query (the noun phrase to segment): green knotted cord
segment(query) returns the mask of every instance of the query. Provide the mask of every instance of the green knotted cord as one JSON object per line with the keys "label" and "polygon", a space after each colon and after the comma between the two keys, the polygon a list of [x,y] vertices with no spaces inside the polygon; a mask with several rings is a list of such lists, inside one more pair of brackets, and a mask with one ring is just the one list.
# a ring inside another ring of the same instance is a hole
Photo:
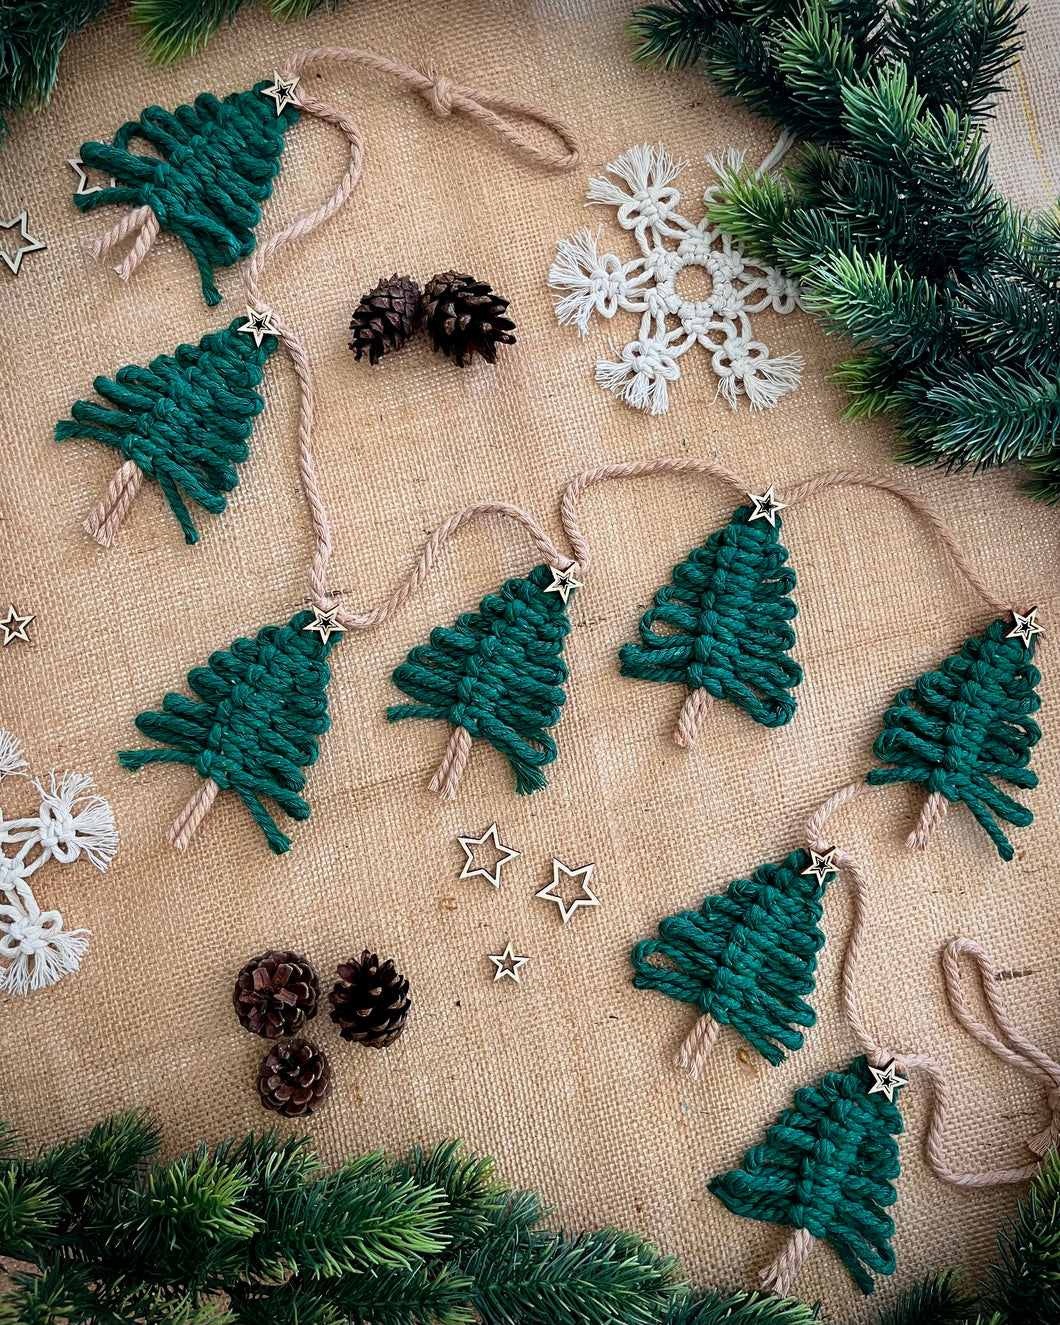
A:
{"label": "green knotted cord", "polygon": [[388,707],[389,722],[410,718],[442,720],[488,742],[505,755],[514,770],[518,794],[527,794],[548,785],[539,769],[555,760],[558,748],[546,729],[557,724],[566,696],[562,688],[569,676],[562,654],[569,623],[566,607],[558,593],[545,592],[555,573],[548,565],[539,565],[524,579],[511,579],[480,603],[478,614],[462,614],[451,628],[435,627],[428,645],[415,647],[393,674],[394,684],[418,703]]}
{"label": "green knotted cord", "polygon": [[207,665],[188,672],[188,685],[200,698],[199,702],[171,692],[164,697],[162,712],[145,711],[136,718],[136,725],[146,736],[175,748],[123,751],[118,754],[123,766],[134,771],[149,764],[174,762],[193,766],[201,776],[237,793],[263,831],[273,853],[288,851],[290,844],[262,803],[267,796],[286,814],[297,821],[310,818],[310,806],[299,794],[307,782],[301,769],[315,762],[320,751],[316,737],[329,729],[326,688],[331,674],[325,659],[341,633],[323,642],[318,634],[302,629],[314,618],[311,612],[300,612],[286,626],[267,626],[253,639],[235,639],[229,650],[212,653]]}
{"label": "green knotted cord", "polygon": [[881,1093],[867,1094],[871,1081],[865,1057],[855,1060],[845,1072],[827,1073],[817,1085],[797,1090],[792,1104],[767,1131],[765,1142],[747,1151],[741,1167],[715,1177],[707,1186],[735,1215],[807,1230],[813,1237],[830,1242],[864,1294],[875,1288],[870,1272],[893,1274],[896,1260],[889,1242],[895,1227],[885,1208],[897,1200],[893,1182],[901,1174],[895,1136],[903,1130],[900,1110]]}
{"label": "green knotted cord", "polygon": [[[779,864],[762,864],[749,879],[734,880],[723,894],[707,896],[698,911],[686,911],[666,917],[658,926],[659,938],[638,943],[631,952],[635,987],[658,991],[690,1005],[722,1024],[730,1024],[774,1066],[785,1059],[784,1048],[795,1052],[805,1041],[797,1026],[808,1027],[815,1023],[815,1013],[801,997],[814,992],[817,955],[826,940],[819,928],[825,885],[800,872],[810,864],[808,854],[799,849]],[[659,954],[673,964],[673,969],[660,967],[650,959]]]}
{"label": "green knotted cord", "polygon": [[237,331],[241,318],[222,331],[205,336],[198,345],[180,345],[172,356],[162,354],[147,366],[129,365],[119,371],[114,380],[101,376],[94,380],[95,391],[116,408],[110,410],[92,402],[78,401],[71,408],[72,419],[57,422],[54,439],[87,438],[111,446],[159,483],[189,545],[199,539],[183,495],[213,514],[226,509],[226,494],[238,485],[237,463],[247,460],[253,422],[265,404],[258,390],[266,362],[279,343],[275,336],[265,336],[259,348],[250,334]]}
{"label": "green knotted cord", "polygon": [[870,771],[866,780],[873,785],[908,781],[922,784],[929,793],[939,793],[951,802],[964,801],[1006,861],[1013,858],[1013,848],[994,817],[1023,828],[1033,822],[1032,812],[997,788],[995,779],[1023,789],[1037,787],[1038,777],[1028,766],[1032,748],[1040,738],[1040,728],[1030,716],[1041,706],[1036,690],[1041,678],[1032,661],[1035,646],[1010,635],[1011,622],[999,618],[978,638],[967,639],[959,653],[946,659],[939,670],[924,673],[913,688],[901,691],[883,717],[883,727],[874,744],[875,755],[895,767]]}
{"label": "green knotted cord", "polygon": [[[212,306],[222,300],[213,278],[214,268],[229,266],[253,252],[261,202],[269,197],[284,147],[286,130],[298,120],[298,109],[289,106],[277,116],[274,102],[261,93],[268,83],[263,80],[250,91],[232,94],[222,99],[202,92],[191,105],[181,105],[173,113],[154,105],[142,111],[139,120],[127,122],[117,131],[112,144],[85,142],[80,152],[83,163],[114,178],[116,186],[74,196],[74,202],[84,213],[109,204],[151,207],[161,227],[181,237],[198,265],[205,299]],[[161,157],[131,154],[129,146],[137,138],[154,147]]]}
{"label": "green knotted cord", "polygon": [[796,604],[787,596],[795,588],[796,574],[787,563],[788,551],[778,542],[779,518],[775,529],[764,520],[749,521],[751,507],[740,507],[726,527],[714,533],[673,570],[671,583],[659,589],[639,625],[641,643],[624,645],[620,650],[622,676],[683,684],[691,690],[704,689],[716,699],[726,699],[745,709],[756,721],[770,727],[784,725],[793,717],[797,703],[789,691],[803,679],[800,666],[788,655],[796,637],[789,623],[797,614]]}

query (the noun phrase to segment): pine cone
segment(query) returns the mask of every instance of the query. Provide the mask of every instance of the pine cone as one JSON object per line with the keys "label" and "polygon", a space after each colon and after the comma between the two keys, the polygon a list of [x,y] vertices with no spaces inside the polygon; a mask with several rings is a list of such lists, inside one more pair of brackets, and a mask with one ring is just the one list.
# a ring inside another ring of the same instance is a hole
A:
{"label": "pine cone", "polygon": [[289,951],[271,950],[248,962],[238,975],[233,993],[233,1004],[241,1024],[253,1033],[269,1039],[277,1039],[295,1032],[316,1015],[319,996],[319,980],[316,972],[306,958]]}
{"label": "pine cone", "polygon": [[452,357],[459,366],[470,363],[477,352],[489,363],[495,362],[497,344],[515,344],[514,323],[504,315],[510,301],[495,294],[488,283],[479,281],[470,275],[448,271],[433,277],[425,289],[423,298],[427,330],[435,348]]}
{"label": "pine cone", "polygon": [[366,949],[360,958],[338,966],[337,971],[340,978],[329,995],[332,1006],[331,1018],[340,1028],[340,1034],[346,1041],[357,1041],[367,1046],[382,1048],[394,1042],[404,1030],[411,1005],[408,995],[409,981],[396,972],[392,959],[380,964],[378,956]]}
{"label": "pine cone", "polygon": [[330,1092],[332,1083],[332,1072],[326,1056],[317,1046],[306,1040],[298,1038],[275,1045],[262,1060],[258,1080],[258,1089],[262,1104],[266,1108],[292,1118],[312,1115],[321,1108]]}
{"label": "pine cone", "polygon": [[412,278],[395,274],[388,280],[381,280],[375,288],[363,296],[353,315],[350,326],[355,335],[349,346],[358,362],[366,352],[373,367],[390,349],[400,349],[418,327],[423,315],[420,287]]}

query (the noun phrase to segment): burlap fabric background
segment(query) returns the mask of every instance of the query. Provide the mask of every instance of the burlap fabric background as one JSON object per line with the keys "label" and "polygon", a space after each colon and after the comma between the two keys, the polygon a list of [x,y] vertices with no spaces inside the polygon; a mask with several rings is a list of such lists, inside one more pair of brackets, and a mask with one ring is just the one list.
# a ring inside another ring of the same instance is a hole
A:
{"label": "burlap fabric background", "polygon": [[[799,579],[799,657],[806,671],[795,722],[773,733],[721,705],[691,756],[669,740],[682,697],[675,689],[619,679],[615,652],[674,561],[727,518],[732,499],[708,480],[658,478],[594,490],[584,507],[597,564],[572,608],[569,699],[547,792],[518,800],[502,757],[476,744],[458,804],[440,805],[424,788],[448,735],[439,725],[384,723],[392,668],[413,645],[535,559],[521,534],[495,523],[466,530],[422,595],[383,629],[345,642],[333,653],[332,728],[308,787],[314,815],[278,860],[239,803],[223,795],[185,857],[168,849],[164,833],[196,783],[186,768],[123,773],[113,752],[139,743],[131,719],[232,638],[286,619],[302,598],[310,538],[294,465],[295,384],[282,354],[268,368],[266,407],[228,514],[201,518],[202,543],[187,548],[155,485],[147,485],[115,550],[98,549],[79,528],[118,463],[103,447],[51,442],[53,424],[101,373],[197,339],[239,312],[237,273],[221,273],[226,303],[208,311],[186,250],[166,239],[126,287],[87,252],[111,214],[77,215],[65,158],[149,105],[246,88],[303,44],[358,44],[516,94],[566,115],[584,137],[585,166],[563,178],[539,175],[467,123],[436,121],[423,103],[377,78],[338,71],[317,85],[359,119],[369,142],[364,184],[346,211],[269,269],[265,293],[304,334],[319,377],[318,457],[338,544],[331,578],[349,604],[372,605],[404,575],[427,530],[472,498],[493,495],[525,504],[553,528],[561,484],[592,463],[662,453],[716,456],[760,485],[842,465],[881,470],[892,463],[889,423],[844,423],[829,369],[844,353],[805,315],[757,320],[771,348],[807,356],[805,383],[773,413],[729,412],[703,355],[687,355],[669,416],[653,419],[628,410],[591,382],[593,358],[632,323],[596,330],[586,343],[556,325],[545,281],[555,239],[582,225],[586,177],[633,143],[659,139],[696,163],[680,183],[692,215],[707,177],[702,154],[733,144],[763,154],[771,133],[695,77],[632,68],[622,27],[628,4],[366,1],[287,30],[250,11],[197,57],[169,70],[148,69],[118,18],[71,44],[52,108],[21,120],[0,157],[0,213],[26,208],[49,249],[0,282],[2,309],[0,599],[36,613],[35,642],[0,652],[0,723],[21,735],[37,772],[56,764],[93,772],[116,809],[123,845],[110,872],[50,867],[34,880],[41,901],[94,932],[83,974],[25,1000],[0,1000],[0,1100],[30,1141],[51,1142],[117,1108],[146,1104],[164,1121],[168,1151],[264,1123],[252,1084],[262,1044],[238,1028],[228,1000],[234,972],[250,954],[275,944],[304,950],[324,972],[366,944],[394,956],[412,980],[416,1012],[408,1034],[386,1054],[345,1047],[325,1018],[314,1026],[338,1073],[334,1099],[312,1129],[325,1156],[459,1136],[496,1157],[511,1182],[541,1185],[568,1227],[617,1223],[653,1234],[701,1282],[750,1285],[785,1233],[731,1217],[704,1189],[708,1177],[739,1159],[796,1088],[853,1056],[836,1000],[836,966],[850,913],[842,884],[829,894],[815,1026],[802,1052],[773,1071],[726,1030],[699,1085],[677,1079],[668,1057],[694,1019],[689,1009],[630,987],[627,949],[663,916],[793,847],[812,808],[867,768],[880,715],[894,693],[989,618],[918,523],[886,495],[852,492],[822,496],[785,525]],[[1055,846],[1060,815],[1056,669],[1046,645],[1034,828],[1017,834],[1017,859],[1004,866],[964,809],[953,813],[926,859],[903,850],[919,798],[895,789],[845,813],[836,836],[867,859],[876,886],[864,1001],[884,1041],[937,1054],[951,1071],[956,1100],[949,1153],[957,1166],[1024,1161],[1023,1139],[1042,1126],[1037,1095],[959,1031],[943,1005],[936,950],[956,932],[980,938],[1011,977],[1004,990],[1016,1019],[1040,1045],[1058,1051]],[[493,368],[458,371],[420,340],[373,372],[346,351],[346,323],[361,291],[395,269],[424,277],[451,266],[482,274],[511,297],[520,343]],[[1022,498],[1015,472],[960,478],[904,473],[939,506],[1000,589],[1060,625],[1056,515]],[[938,1265],[982,1265],[1015,1191],[968,1193],[940,1185],[921,1161],[926,1094],[915,1086],[901,1097],[907,1125],[895,1242],[900,1267],[877,1301]],[[341,173],[342,146],[333,132],[310,120],[294,129],[263,231],[317,204]],[[1017,92],[999,129],[998,177],[1038,204],[1060,135],[1040,121],[1032,134]],[[533,900],[555,854],[573,865],[593,859],[602,906],[562,928],[555,910]],[[460,884],[457,835],[495,820],[520,855],[498,895],[481,881]],[[873,1318],[828,1247],[819,1249],[798,1287],[836,1322]],[[1044,93],[1055,73],[1057,44],[1038,3],[1021,88]],[[487,959],[510,937],[531,959],[523,985],[493,984]],[[5,811],[26,801],[23,787],[4,785]]]}

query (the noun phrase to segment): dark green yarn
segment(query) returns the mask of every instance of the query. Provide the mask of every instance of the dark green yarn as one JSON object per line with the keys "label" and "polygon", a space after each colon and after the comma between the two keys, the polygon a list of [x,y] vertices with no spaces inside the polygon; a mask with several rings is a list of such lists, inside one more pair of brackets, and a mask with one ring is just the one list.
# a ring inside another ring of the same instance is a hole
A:
{"label": "dark green yarn", "polygon": [[[735,880],[723,894],[707,896],[699,911],[686,911],[666,917],[658,926],[659,938],[638,943],[631,952],[635,987],[657,991],[690,1004],[719,1023],[731,1025],[774,1066],[785,1059],[784,1048],[795,1052],[805,1041],[795,1026],[811,1027],[817,1018],[802,996],[814,992],[817,955],[826,940],[819,929],[825,885],[800,873],[810,863],[807,853],[799,849],[779,864],[762,864],[749,879]],[[649,958],[660,953],[677,969],[657,967]]]}
{"label": "dark green yarn", "polygon": [[173,356],[160,355],[147,366],[130,365],[120,370],[114,380],[101,376],[94,380],[95,391],[117,408],[111,410],[92,402],[76,401],[71,410],[73,419],[58,422],[54,439],[89,438],[113,447],[158,482],[190,545],[199,539],[182,494],[213,514],[226,509],[226,494],[238,485],[235,464],[247,460],[254,419],[265,405],[256,389],[262,381],[264,365],[279,343],[275,336],[265,336],[259,348],[250,334],[236,331],[243,319],[236,318],[225,330],[205,336],[198,345],[179,345]]}
{"label": "dark green yarn", "polygon": [[142,712],[135,725],[147,736],[175,748],[120,751],[120,762],[134,771],[148,764],[174,762],[193,766],[201,776],[237,793],[263,831],[270,847],[278,855],[291,847],[260,799],[269,796],[284,813],[297,821],[310,818],[310,806],[299,794],[307,781],[300,769],[315,762],[319,752],[317,736],[329,730],[326,689],[331,673],[325,660],[341,633],[323,642],[318,634],[303,630],[314,614],[301,611],[286,626],[266,626],[252,639],[237,638],[228,651],[213,652],[206,666],[188,672],[188,684],[202,702],[169,692],[164,698],[161,712]]}
{"label": "dark green yarn", "polygon": [[[792,719],[797,704],[789,691],[803,679],[800,666],[787,654],[796,641],[790,623],[798,609],[788,596],[797,583],[794,571],[787,563],[788,551],[778,542],[780,519],[775,529],[765,520],[748,521],[751,507],[740,507],[725,527],[715,532],[672,572],[671,583],[659,589],[639,625],[641,642],[620,648],[621,675],[647,680],[682,683],[692,690],[703,688],[717,699],[726,699],[744,708],[756,721],[770,727],[784,725]],[[665,633],[656,632],[656,623],[667,628]]]}
{"label": "dark green yarn", "polygon": [[901,691],[883,717],[883,728],[873,745],[876,756],[895,767],[870,771],[866,781],[874,785],[907,781],[921,783],[929,793],[938,792],[951,802],[964,801],[1006,861],[1013,857],[1013,849],[996,819],[1024,828],[1033,821],[1032,812],[996,787],[995,779],[1019,788],[1037,787],[1037,775],[1028,767],[1031,749],[1040,738],[1040,728],[1030,716],[1041,706],[1036,690],[1041,678],[1032,661],[1035,644],[1025,645],[1020,638],[1007,638],[1012,622],[999,618],[980,637],[966,640],[959,653],[946,659],[939,670],[922,674],[914,688]]}
{"label": "dark green yarn", "polygon": [[[79,152],[84,163],[116,179],[117,186],[74,196],[74,202],[84,213],[109,204],[151,207],[161,227],[181,237],[198,265],[205,299],[212,306],[222,300],[213,278],[214,268],[229,266],[253,252],[261,202],[269,197],[284,147],[286,130],[298,120],[298,109],[289,106],[277,117],[274,102],[261,94],[269,81],[261,81],[250,91],[230,94],[222,100],[202,92],[191,105],[181,105],[172,113],[154,105],[118,129],[112,144],[85,142]],[[132,154],[128,149],[135,138],[153,146],[162,157]]]}
{"label": "dark green yarn", "polygon": [[478,614],[462,614],[451,628],[435,627],[428,645],[415,647],[393,674],[394,684],[418,703],[388,707],[388,721],[417,718],[441,720],[466,729],[473,738],[485,739],[506,756],[514,771],[518,794],[527,794],[548,785],[540,769],[557,758],[557,746],[546,729],[557,724],[566,696],[562,688],[569,676],[561,655],[570,625],[560,594],[544,592],[555,576],[552,567],[540,564],[525,579],[513,578],[480,602]]}
{"label": "dark green yarn", "polygon": [[897,1142],[892,1138],[903,1130],[900,1109],[881,1093],[867,1094],[871,1081],[865,1057],[855,1060],[845,1072],[827,1073],[817,1085],[796,1091],[793,1103],[767,1131],[765,1142],[747,1151],[740,1167],[713,1178],[708,1188],[736,1215],[807,1230],[816,1238],[830,1242],[864,1294],[872,1293],[874,1285],[870,1272],[892,1274],[896,1260],[889,1242],[895,1228],[885,1209],[897,1200],[893,1182],[900,1174]]}

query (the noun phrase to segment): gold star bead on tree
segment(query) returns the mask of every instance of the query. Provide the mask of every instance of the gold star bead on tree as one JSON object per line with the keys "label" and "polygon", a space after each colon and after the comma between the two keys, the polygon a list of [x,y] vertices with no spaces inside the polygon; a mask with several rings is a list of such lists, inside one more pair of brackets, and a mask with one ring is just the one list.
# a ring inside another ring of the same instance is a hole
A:
{"label": "gold star bead on tree", "polygon": [[869,1070],[873,1083],[866,1093],[870,1095],[877,1093],[884,1094],[889,1103],[893,1103],[895,1094],[899,1089],[908,1085],[908,1080],[900,1076],[895,1060],[891,1059],[881,1068],[868,1064]]}
{"label": "gold star bead on tree", "polygon": [[289,106],[298,106],[302,104],[296,91],[299,81],[297,76],[283,76],[274,71],[274,80],[273,84],[262,89],[262,94],[273,99],[276,105],[276,113],[278,117]]}
{"label": "gold star bead on tree", "polygon": [[26,627],[35,620],[35,615],[20,616],[13,605],[9,605],[6,617],[0,620],[0,630],[4,631],[3,646],[5,647],[15,640],[30,642]]}
{"label": "gold star bead on tree", "polygon": [[21,243],[12,256],[6,249],[0,249],[0,257],[7,265],[13,274],[18,275],[23,259],[26,254],[46,249],[46,243],[30,235],[28,229],[28,214],[25,210],[10,220],[0,222],[0,230],[10,230],[18,225]]}
{"label": "gold star bead on tree", "polygon": [[314,619],[302,627],[303,631],[318,634],[325,645],[329,640],[332,634],[341,634],[344,628],[337,620],[340,608],[336,605],[324,610],[314,606]]}
{"label": "gold star bead on tree", "polygon": [[1044,633],[1044,629],[1038,620],[1038,607],[1031,607],[1026,614],[1022,615],[1013,609],[1012,614],[1014,621],[1013,628],[1007,633],[1006,638],[1019,638],[1023,643],[1025,647],[1029,647],[1033,638]]}
{"label": "gold star bead on tree", "polygon": [[279,329],[273,322],[271,310],[256,310],[247,304],[246,308],[247,320],[236,329],[253,336],[256,346],[261,347],[265,335],[280,335]]}
{"label": "gold star bead on tree", "polygon": [[[466,858],[459,880],[463,880],[480,876],[487,880],[495,889],[499,889],[501,869],[507,863],[521,854],[517,851],[500,843],[497,826],[495,822],[478,838],[467,836],[458,836],[457,840],[465,852]],[[485,845],[489,840],[499,857],[490,870],[479,866],[473,867],[476,856],[473,847]]]}
{"label": "gold star bead on tree", "polygon": [[[593,862],[573,869],[553,857],[553,877],[551,883],[536,893],[534,897],[553,902],[558,906],[563,923],[567,924],[574,913],[579,907],[597,907],[601,904],[589,885],[589,881],[595,868]],[[575,898],[569,905],[554,891],[559,886],[561,873],[569,879],[577,880],[584,894],[584,897]]]}
{"label": "gold star bead on tree", "polygon": [[545,588],[544,593],[558,593],[564,605],[568,603],[571,593],[576,589],[582,587],[582,583],[575,578],[571,570],[560,570],[554,567],[550,567],[553,573],[552,582]]}
{"label": "gold star bead on tree", "polygon": [[825,885],[827,874],[835,872],[836,867],[834,861],[836,853],[836,848],[828,848],[822,855],[811,849],[809,850],[810,864],[800,872],[802,876],[812,876],[816,878],[819,885]]}
{"label": "gold star bead on tree", "polygon": [[754,507],[753,511],[748,517],[748,522],[764,518],[772,527],[776,528],[776,518],[779,511],[787,508],[787,504],[780,501],[775,497],[774,485],[770,484],[762,495],[747,494]]}
{"label": "gold star bead on tree", "polygon": [[516,983],[521,983],[520,970],[530,957],[515,955],[510,940],[501,954],[489,955],[488,959],[493,963],[496,969],[493,979],[495,983],[506,976]]}

